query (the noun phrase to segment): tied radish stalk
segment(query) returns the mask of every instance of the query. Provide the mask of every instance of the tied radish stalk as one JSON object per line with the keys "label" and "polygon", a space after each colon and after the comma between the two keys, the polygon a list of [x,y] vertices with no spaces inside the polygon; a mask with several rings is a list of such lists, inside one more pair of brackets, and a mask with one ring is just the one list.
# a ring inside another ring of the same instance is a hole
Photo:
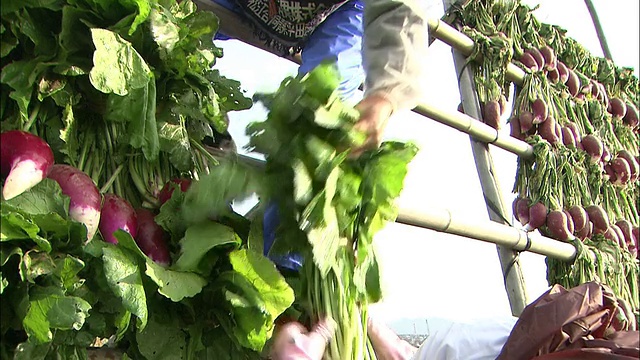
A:
{"label": "tied radish stalk", "polygon": [[4,132],[0,136],[0,169],[4,182],[2,193],[4,199],[9,200],[23,193],[39,183],[47,176],[50,169],[54,162],[54,156],[52,151],[48,144],[41,138],[28,132],[20,130],[13,130]]}
{"label": "tied radish stalk", "polygon": [[99,225],[99,230],[104,240],[113,244],[119,243],[114,235],[114,231],[123,230],[131,235],[135,239],[137,235],[137,230],[138,226],[136,213],[134,209],[128,201],[112,193],[106,193],[104,198]]}
{"label": "tied radish stalk", "polygon": [[60,164],[56,164],[51,167],[48,177],[54,180],[60,185],[62,192],[70,198],[69,212],[69,216],[73,219],[85,225],[87,229],[87,242],[92,240],[98,228],[100,222],[102,203],[102,196],[91,178],[83,172],[69,165]]}
{"label": "tied radish stalk", "polygon": [[339,77],[336,69],[331,65],[323,64],[304,76],[286,79],[275,94],[261,94],[256,97],[269,109],[267,120],[248,126],[251,147],[266,156],[265,191],[278,205],[280,221],[279,234],[272,248],[295,249],[304,259],[299,275],[302,286],[296,297],[305,317],[314,322],[326,318],[332,318],[338,322],[335,334],[327,348],[327,357],[332,359],[357,360],[376,358],[367,335],[367,305],[381,299],[378,267],[372,237],[387,221],[392,221],[396,213],[394,201],[401,191],[408,164],[418,151],[414,145],[396,142],[384,142],[379,149],[365,152],[356,159],[349,158],[350,149],[361,145],[365,137],[352,129],[359,116],[353,109],[346,107],[338,98]]}

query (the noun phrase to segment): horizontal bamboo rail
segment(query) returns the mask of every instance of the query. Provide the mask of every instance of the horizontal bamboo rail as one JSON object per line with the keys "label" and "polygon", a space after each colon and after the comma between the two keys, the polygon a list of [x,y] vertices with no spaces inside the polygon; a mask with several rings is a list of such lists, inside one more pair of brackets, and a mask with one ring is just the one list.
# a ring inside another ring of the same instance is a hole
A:
{"label": "horizontal bamboo rail", "polygon": [[576,249],[572,244],[558,241],[538,234],[529,232],[510,226],[491,221],[483,221],[463,220],[457,217],[448,210],[430,207],[420,211],[405,209],[400,209],[396,222],[408,225],[415,226],[449,234],[461,236],[495,244],[518,251],[528,251],[566,261],[572,261],[576,254]]}
{"label": "horizontal bamboo rail", "polygon": [[[562,260],[570,261],[575,257],[576,251],[573,245],[565,243],[537,234],[529,233],[511,226],[489,221],[463,221],[454,216],[449,210],[430,208],[423,211],[419,211],[403,208],[399,210],[396,222],[408,225],[420,227],[440,232],[468,237],[474,239],[492,243],[510,248],[519,251],[528,251]],[[264,161],[259,159],[240,154],[227,153],[214,149],[208,149],[219,161],[237,161],[253,169],[260,171],[264,169]]]}

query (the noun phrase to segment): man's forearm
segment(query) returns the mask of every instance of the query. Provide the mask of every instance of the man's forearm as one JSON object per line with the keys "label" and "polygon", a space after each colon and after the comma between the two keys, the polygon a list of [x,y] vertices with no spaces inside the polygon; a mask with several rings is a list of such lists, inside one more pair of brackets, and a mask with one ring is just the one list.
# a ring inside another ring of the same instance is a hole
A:
{"label": "man's forearm", "polygon": [[390,100],[396,110],[410,109],[416,106],[422,97],[423,92],[422,73],[427,47],[428,31],[426,15],[418,0],[366,0],[364,15],[363,64],[366,72],[365,95],[376,94],[382,95]]}

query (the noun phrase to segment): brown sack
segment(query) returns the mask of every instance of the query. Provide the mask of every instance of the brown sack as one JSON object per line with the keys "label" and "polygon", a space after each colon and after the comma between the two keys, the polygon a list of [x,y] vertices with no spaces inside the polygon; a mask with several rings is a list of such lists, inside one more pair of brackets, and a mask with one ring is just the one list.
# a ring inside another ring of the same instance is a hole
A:
{"label": "brown sack", "polygon": [[614,359],[618,360],[640,358],[639,333],[635,329],[635,319],[633,314],[628,314],[627,307],[622,306],[608,287],[594,282],[589,282],[568,290],[557,284],[526,307],[514,327],[497,360],[518,360],[533,359],[540,360],[573,359]]}

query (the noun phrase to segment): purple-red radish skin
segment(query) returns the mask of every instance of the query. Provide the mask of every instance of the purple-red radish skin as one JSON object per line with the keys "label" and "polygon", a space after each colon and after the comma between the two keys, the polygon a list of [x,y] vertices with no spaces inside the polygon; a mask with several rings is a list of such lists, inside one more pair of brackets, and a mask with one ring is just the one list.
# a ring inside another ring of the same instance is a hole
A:
{"label": "purple-red radish skin", "polygon": [[570,129],[574,136],[576,143],[579,143],[581,140],[581,135],[580,131],[578,127],[575,123],[571,122],[567,122],[566,127]]}
{"label": "purple-red radish skin", "polygon": [[580,80],[575,72],[571,69],[569,69],[569,76],[567,81],[566,84],[568,88],[569,92],[573,97],[577,97],[580,92]]}
{"label": "purple-red radish skin", "polygon": [[60,185],[62,192],[70,198],[69,213],[70,218],[84,224],[87,229],[87,241],[92,239],[97,231],[100,220],[102,203],[102,196],[91,178],[83,172],[71,166],[62,164],[54,164],[51,168],[48,177],[54,180]]}
{"label": "purple-red radish skin", "polygon": [[610,163],[606,163],[603,167],[604,172],[603,177],[604,181],[609,181],[613,183],[617,183],[617,176]]}
{"label": "purple-red radish skin", "polygon": [[621,157],[617,157],[610,162],[612,170],[616,173],[616,178],[614,184],[618,185],[622,185],[628,183],[630,179],[631,173],[630,167],[626,159]]}
{"label": "purple-red radish skin", "polygon": [[613,230],[616,234],[617,240],[618,238],[618,243],[621,248],[625,250],[627,250],[626,240],[625,239],[624,234],[617,224],[611,224],[610,225],[609,229]]}
{"label": "purple-red radish skin", "polygon": [[547,207],[542,203],[538,202],[534,204],[529,208],[529,222],[527,226],[531,231],[536,229],[544,225],[545,225],[547,216]]}
{"label": "purple-red radish skin", "polygon": [[544,60],[545,65],[545,69],[549,71],[554,70],[556,69],[557,63],[556,56],[552,48],[547,45],[543,46],[539,50]]}
{"label": "purple-red radish skin", "polygon": [[569,70],[567,66],[562,62],[558,61],[556,67],[558,71],[559,75],[559,80],[562,84],[566,84],[569,78]]}
{"label": "purple-red radish skin", "polygon": [[623,118],[623,122],[627,125],[635,128],[639,125],[639,121],[638,110],[635,105],[631,103],[627,103],[626,106],[626,110],[627,110],[625,115]]}
{"label": "purple-red radish skin", "polygon": [[640,251],[638,251],[638,247],[640,240],[640,227],[634,227],[632,231],[632,235],[633,244],[630,246],[628,246],[629,251],[633,254],[638,258],[640,258]]}
{"label": "purple-red radish skin", "polygon": [[630,152],[625,149],[621,150],[617,153],[617,157],[619,157],[624,158],[627,162],[629,166],[630,170],[630,181],[634,181],[639,178],[638,177],[640,174],[640,165]]}
{"label": "purple-red radish skin", "polygon": [[619,245],[620,245],[620,241],[617,234],[612,227],[608,227],[602,234],[605,238]]}
{"label": "purple-red radish skin", "polygon": [[556,123],[555,119],[550,115],[545,121],[538,126],[538,132],[542,138],[546,140],[553,145],[554,144],[558,143],[559,139],[556,133]]}
{"label": "purple-red radish skin", "polygon": [[500,95],[498,102],[499,101],[500,114],[501,116],[505,114],[507,105],[507,100],[505,96],[506,95]]}
{"label": "purple-red radish skin", "polygon": [[604,148],[602,143],[600,139],[590,133],[582,138],[581,143],[585,151],[590,155],[592,162],[599,162],[603,154]]}
{"label": "purple-red radish skin", "polygon": [[531,112],[525,111],[520,114],[519,118],[520,128],[522,133],[528,133],[533,127],[534,126],[533,121],[533,115]]}
{"label": "purple-red radish skin", "polygon": [[517,197],[514,201],[513,206],[513,212],[516,218],[523,226],[529,224],[529,200],[521,197]]}
{"label": "purple-red radish skin", "polygon": [[563,144],[566,146],[570,148],[575,148],[576,144],[574,135],[571,130],[567,127],[562,127],[562,136]]}
{"label": "purple-red radish skin", "polygon": [[633,238],[634,237],[633,232],[633,226],[631,222],[625,219],[619,219],[615,224],[620,230],[623,235],[627,249],[631,249],[629,248],[634,245],[635,242]]}
{"label": "purple-red radish skin", "polygon": [[607,214],[601,206],[597,205],[590,205],[585,208],[585,210],[589,216],[589,220],[593,223],[594,227],[594,231],[602,231],[606,230],[609,226],[609,219]]}
{"label": "purple-red radish skin", "polygon": [[497,130],[501,129],[500,128],[500,107],[499,102],[495,100],[491,100],[484,104],[483,117],[484,123],[488,125]]}
{"label": "purple-red radish skin", "polygon": [[570,213],[569,213],[568,209],[565,209],[561,211],[563,211],[566,217],[566,224],[570,234],[573,234],[575,231],[575,224]]}
{"label": "purple-red radish skin", "polygon": [[576,231],[576,237],[582,240],[583,241],[587,238],[591,236],[593,227],[593,225],[590,221],[583,229]]}
{"label": "purple-red radish skin", "polygon": [[555,84],[559,82],[560,81],[560,77],[559,72],[556,67],[555,69],[551,70],[548,71],[547,76],[550,81]]}
{"label": "purple-red radish skin", "polygon": [[589,224],[589,220],[588,215],[584,208],[579,205],[575,205],[568,209],[568,210],[574,223],[575,231],[577,232],[582,230]]}
{"label": "purple-red radish skin", "polygon": [[536,62],[538,69],[539,70],[543,70],[545,66],[545,60],[543,56],[537,48],[531,48],[525,51],[530,53]]}
{"label": "purple-red radish skin", "polygon": [[166,266],[170,264],[171,259],[167,244],[168,235],[161,226],[156,223],[154,219],[154,215],[151,211],[141,208],[136,209],[137,223],[137,236],[135,237],[135,241],[142,251],[147,256],[157,263]]}
{"label": "purple-red radish skin", "polygon": [[177,184],[182,192],[186,192],[191,184],[191,180],[184,178],[174,178],[167,182],[163,187],[160,192],[158,196],[158,201],[159,199],[161,205],[170,199]]}
{"label": "purple-red radish skin", "polygon": [[0,133],[0,171],[1,175],[5,180],[2,191],[3,198],[7,200],[11,199],[30,189],[39,183],[47,176],[51,166],[54,164],[54,156],[52,151],[48,144],[41,138],[31,133],[19,130],[12,130]]}
{"label": "purple-red radish skin", "polygon": [[548,213],[546,221],[546,225],[552,235],[552,237],[558,240],[563,241],[567,241],[572,236],[567,227],[567,220],[566,215],[563,211],[555,210]]}
{"label": "purple-red radish skin", "polygon": [[104,240],[113,244],[117,244],[117,240],[113,234],[116,231],[120,229],[126,231],[135,239],[137,235],[137,217],[135,211],[128,201],[114,194],[108,193],[104,195],[104,199],[99,226],[99,230]]}
{"label": "purple-red radish skin", "polygon": [[603,144],[603,152],[600,160],[605,163],[609,162],[611,159],[611,154],[607,146]]}
{"label": "purple-red radish skin", "polygon": [[555,132],[558,139],[560,139],[557,141],[561,143],[563,142],[562,131],[562,127],[556,120],[555,127]]}
{"label": "purple-red radish skin", "polygon": [[533,72],[537,72],[539,69],[539,67],[535,59],[531,54],[531,53],[525,51],[520,59],[520,62]]}
{"label": "purple-red radish skin", "polygon": [[548,116],[548,110],[547,106],[543,100],[539,98],[537,98],[537,99],[533,101],[532,106],[533,120],[533,124],[539,124],[546,120]]}
{"label": "purple-red radish skin", "polygon": [[515,138],[522,140],[525,138],[522,131],[521,132],[520,122],[519,118],[515,117],[513,117],[509,120],[510,130],[510,135]]}
{"label": "purple-red radish skin", "polygon": [[592,79],[590,83],[591,87],[591,94],[593,98],[600,100],[601,98],[600,92],[600,88],[595,80]]}
{"label": "purple-red radish skin", "polygon": [[616,118],[621,119],[626,115],[627,109],[625,102],[618,98],[611,98],[609,101],[609,111],[612,115],[612,116]]}

